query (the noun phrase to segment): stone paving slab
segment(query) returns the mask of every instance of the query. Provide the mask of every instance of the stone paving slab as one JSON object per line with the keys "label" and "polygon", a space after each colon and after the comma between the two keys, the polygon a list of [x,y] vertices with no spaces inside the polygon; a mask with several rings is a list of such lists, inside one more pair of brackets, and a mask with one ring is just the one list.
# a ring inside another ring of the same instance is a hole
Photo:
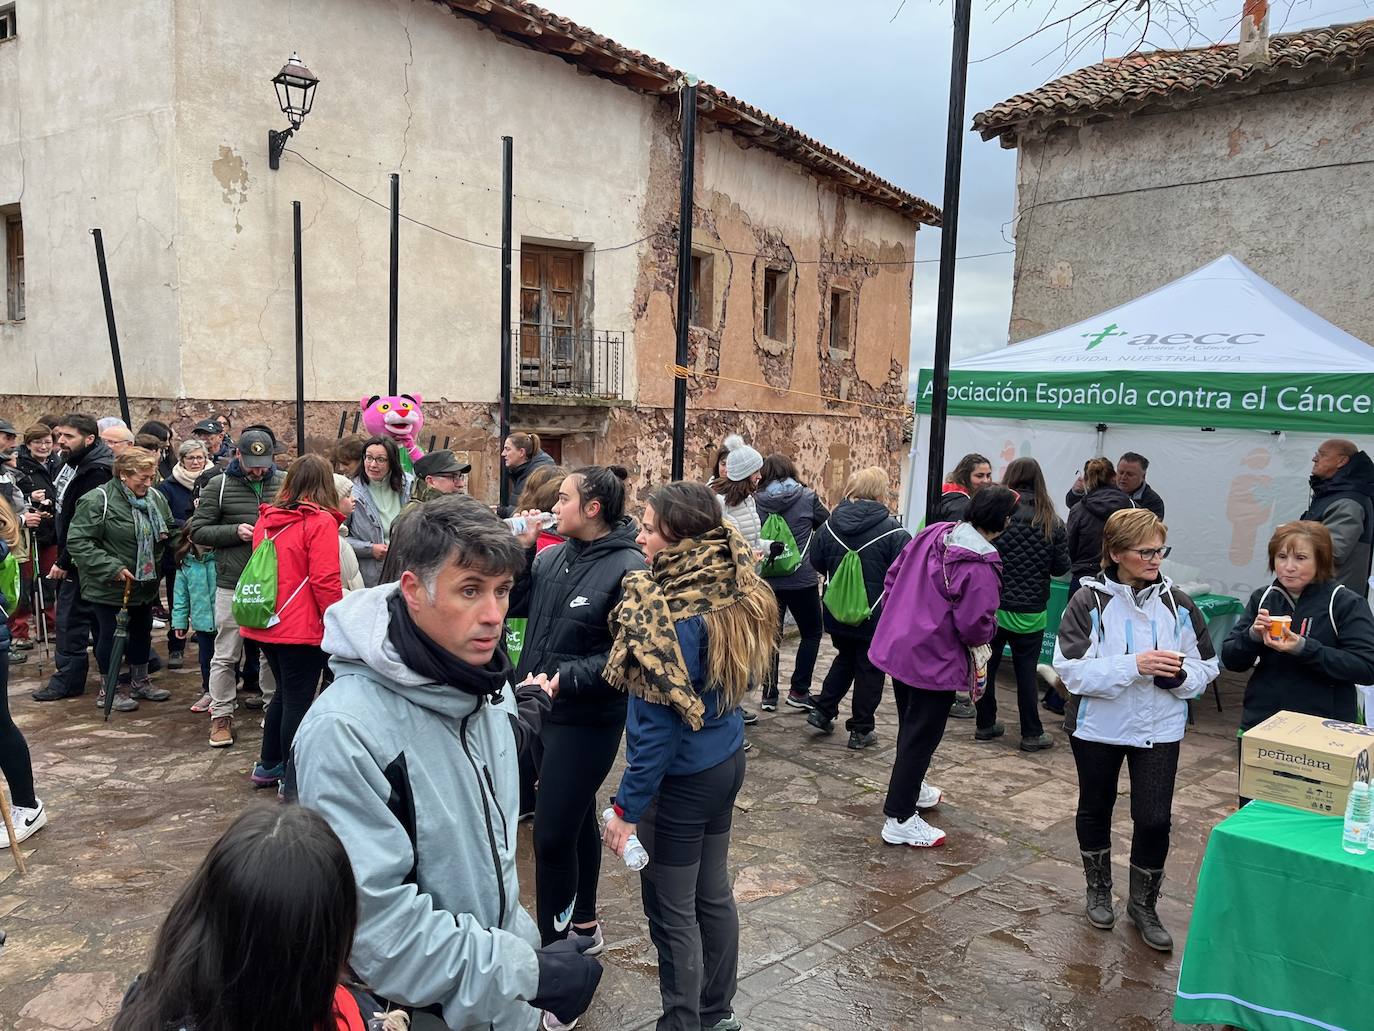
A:
{"label": "stone paving slab", "polygon": [[[738,1014],[748,1029],[859,1028],[1167,1028],[1200,858],[1207,834],[1235,806],[1234,729],[1242,684],[1228,678],[1222,715],[1205,698],[1182,751],[1169,873],[1160,909],[1179,946],[1171,957],[1149,951],[1123,917],[1114,932],[1095,931],[1082,917],[1083,885],[1073,826],[1077,782],[1066,738],[1053,717],[1046,721],[1057,747],[1030,756],[1016,749],[1015,693],[1005,678],[1000,694],[1009,735],[991,743],[974,743],[972,721],[951,720],[929,776],[947,795],[930,819],[949,834],[947,846],[932,851],[887,847],[877,837],[897,726],[889,696],[879,710],[877,747],[851,753],[841,726],[829,739],[815,735],[798,709],[761,714],[736,815],[732,863],[742,928]],[[108,1026],[124,988],[145,963],[154,934],[172,899],[212,842],[245,806],[277,804],[247,782],[260,739],[257,714],[240,711],[239,741],[232,749],[208,750],[206,719],[185,709],[200,694],[191,671],[160,675],[174,700],[102,722],[92,696],[44,706],[29,700],[37,658],[11,670],[10,704],[33,749],[37,782],[53,822],[24,845],[30,876],[20,880],[7,854],[0,854],[0,927],[10,938],[0,957],[0,1030],[67,1031]],[[658,1013],[656,963],[640,907],[637,878],[607,854],[601,878],[601,915],[609,945],[602,988],[581,1026],[589,1031],[651,1028]],[[1118,912],[1124,908],[1129,802],[1125,776],[1114,827]],[[524,902],[533,908],[530,832],[524,825],[519,856]],[[817,686],[833,654],[827,643],[818,666]],[[792,670],[791,646],[782,660],[784,679]]]}

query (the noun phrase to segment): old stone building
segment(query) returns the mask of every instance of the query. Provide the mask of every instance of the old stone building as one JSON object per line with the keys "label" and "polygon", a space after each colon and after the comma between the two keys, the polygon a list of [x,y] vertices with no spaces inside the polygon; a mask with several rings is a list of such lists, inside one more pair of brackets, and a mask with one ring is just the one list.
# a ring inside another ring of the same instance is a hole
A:
{"label": "old stone building", "polygon": [[[679,71],[520,0],[147,0],[131,5],[85,0],[18,0],[0,4],[0,212],[4,212],[7,298],[0,329],[0,413],[15,422],[69,407],[115,412],[113,370],[89,228],[102,228],[133,416],[170,418],[185,433],[193,419],[226,405],[237,421],[267,421],[293,442],[294,346],[292,200],[302,203],[307,447],[327,446],[367,394],[385,393],[388,343],[389,174],[400,173],[400,226],[399,389],[424,396],[429,435],[472,455],[475,493],[495,496],[501,320],[513,324],[515,398],[512,425],[539,431],[563,462],[622,461],[645,483],[666,477],[671,413],[679,175]],[[916,230],[937,223],[939,211],[795,129],[707,84],[698,102],[688,467],[730,431],[795,456],[807,477],[832,494],[854,462],[896,465],[906,384]],[[271,171],[266,132],[286,127],[268,81],[294,49],[320,80],[313,108]],[[500,307],[501,136],[514,137],[514,290],[510,312]]]}
{"label": "old stone building", "polygon": [[1374,342],[1374,306],[1368,265],[1374,250],[1374,20],[1267,37],[1261,21],[1243,43],[1135,54],[1083,68],[975,116],[974,130],[1018,151],[1015,281],[1009,338],[1014,342],[1072,324],[1174,280],[1230,252],[1301,303],[1362,340]]}

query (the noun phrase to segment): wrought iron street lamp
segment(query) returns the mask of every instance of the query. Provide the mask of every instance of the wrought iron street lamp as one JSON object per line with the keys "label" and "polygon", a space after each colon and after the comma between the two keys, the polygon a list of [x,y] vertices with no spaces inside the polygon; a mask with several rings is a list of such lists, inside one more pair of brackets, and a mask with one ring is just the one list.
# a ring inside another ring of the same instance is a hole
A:
{"label": "wrought iron street lamp", "polygon": [[280,158],[289,137],[300,128],[305,117],[311,110],[315,91],[319,80],[301,61],[294,51],[289,60],[272,80],[275,87],[281,111],[286,115],[291,127],[283,131],[269,130],[269,166],[273,171],[279,168]]}

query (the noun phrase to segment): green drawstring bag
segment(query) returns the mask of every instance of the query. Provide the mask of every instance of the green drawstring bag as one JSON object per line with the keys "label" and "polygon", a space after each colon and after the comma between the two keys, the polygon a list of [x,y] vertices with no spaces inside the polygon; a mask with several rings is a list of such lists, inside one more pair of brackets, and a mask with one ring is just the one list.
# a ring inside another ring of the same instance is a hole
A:
{"label": "green drawstring bag", "polygon": [[237,582],[232,599],[232,614],[235,622],[242,627],[265,629],[275,622],[278,581],[278,562],[274,539],[266,535],[261,543],[254,549]]}
{"label": "green drawstring bag", "polygon": [[833,530],[828,522],[824,527],[846,551],[834,574],[830,576],[822,596],[823,604],[836,620],[848,626],[858,626],[867,621],[883,599],[885,592],[870,606],[859,552],[886,537],[901,532],[900,528],[889,531],[867,542],[858,549],[850,548]]}
{"label": "green drawstring bag", "polygon": [[505,624],[505,639],[507,653],[513,669],[518,666],[524,643],[527,624],[527,619],[522,617],[508,618]]}
{"label": "green drawstring bag", "polygon": [[20,565],[14,554],[10,552],[0,564],[0,603],[3,607],[6,616],[12,614],[17,608],[21,591],[21,572]]}
{"label": "green drawstring bag", "polygon": [[761,527],[760,539],[783,543],[783,551],[776,557],[765,557],[759,573],[765,577],[778,577],[791,575],[801,564],[804,555],[798,550],[795,538],[786,521],[777,512],[769,515]]}

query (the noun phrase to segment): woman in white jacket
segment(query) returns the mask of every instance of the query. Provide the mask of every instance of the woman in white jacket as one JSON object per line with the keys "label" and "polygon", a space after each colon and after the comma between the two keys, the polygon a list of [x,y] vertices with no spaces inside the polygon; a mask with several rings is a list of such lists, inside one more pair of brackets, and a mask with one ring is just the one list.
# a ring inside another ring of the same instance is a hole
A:
{"label": "woman in white jacket", "polygon": [[1111,822],[1123,760],[1129,768],[1132,827],[1128,913],[1149,947],[1170,952],[1174,942],[1155,911],[1169,845],[1172,802],[1180,745],[1187,723],[1187,701],[1201,695],[1220,669],[1204,620],[1190,598],[1159,573],[1161,562],[1168,554],[1166,526],[1147,509],[1126,509],[1113,514],[1105,524],[1101,575],[1084,579],[1065,612],[1056,643],[1054,666],[1071,695],[1064,728],[1069,731],[1080,786],[1076,825],[1087,885],[1087,917],[1094,926],[1108,930],[1115,922],[1111,891]]}

